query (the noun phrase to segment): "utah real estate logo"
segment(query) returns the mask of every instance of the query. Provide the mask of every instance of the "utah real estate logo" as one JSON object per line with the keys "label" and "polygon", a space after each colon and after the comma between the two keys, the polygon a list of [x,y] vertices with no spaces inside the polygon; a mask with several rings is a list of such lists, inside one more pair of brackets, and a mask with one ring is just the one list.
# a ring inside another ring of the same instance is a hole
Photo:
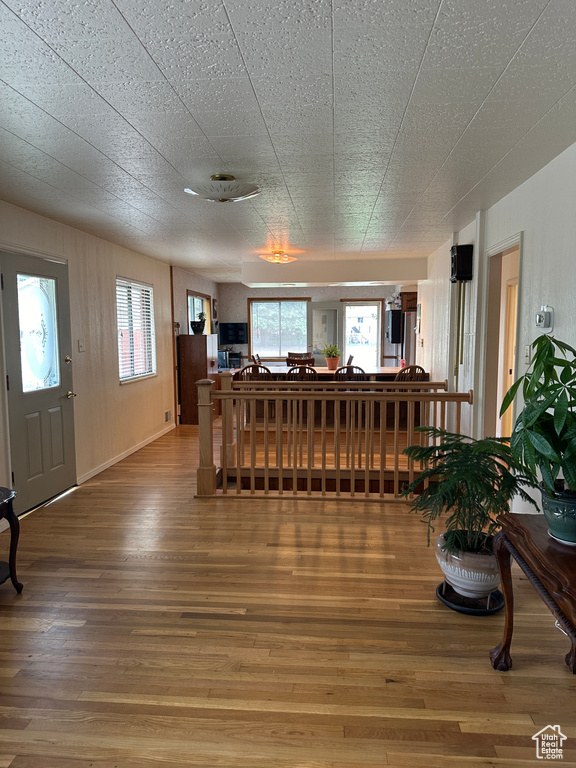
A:
{"label": "utah real estate logo", "polygon": [[538,759],[549,760],[554,760],[563,759],[563,753],[562,744],[567,738],[561,731],[559,725],[548,725],[535,734],[532,739],[536,741],[536,755]]}

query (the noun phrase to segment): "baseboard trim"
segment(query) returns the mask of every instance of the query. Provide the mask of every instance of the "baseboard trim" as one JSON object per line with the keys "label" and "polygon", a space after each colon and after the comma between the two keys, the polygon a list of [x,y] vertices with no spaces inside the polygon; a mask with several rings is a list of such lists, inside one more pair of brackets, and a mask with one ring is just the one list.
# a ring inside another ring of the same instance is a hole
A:
{"label": "baseboard trim", "polygon": [[99,466],[77,477],[77,484],[80,485],[90,479],[127,457],[176,428],[176,425],[173,423],[168,426],[158,433],[143,441]]}

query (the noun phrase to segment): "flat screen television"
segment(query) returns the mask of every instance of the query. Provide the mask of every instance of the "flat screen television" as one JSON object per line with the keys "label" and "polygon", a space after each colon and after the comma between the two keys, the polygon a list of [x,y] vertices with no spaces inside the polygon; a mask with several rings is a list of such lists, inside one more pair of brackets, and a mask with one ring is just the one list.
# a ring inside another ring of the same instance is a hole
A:
{"label": "flat screen television", "polygon": [[224,323],[220,322],[218,327],[219,333],[219,345],[248,344],[248,323]]}

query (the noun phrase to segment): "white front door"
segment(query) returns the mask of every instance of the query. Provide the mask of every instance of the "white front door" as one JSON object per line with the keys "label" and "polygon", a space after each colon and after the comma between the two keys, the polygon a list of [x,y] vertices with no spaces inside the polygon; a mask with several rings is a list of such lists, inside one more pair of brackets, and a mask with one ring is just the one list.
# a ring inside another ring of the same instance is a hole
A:
{"label": "white front door", "polygon": [[36,506],[74,485],[76,481],[72,372],[71,343],[67,265],[29,256],[0,252],[0,267],[2,275],[2,311],[7,379],[10,446],[13,486],[17,493],[14,505],[18,514]]}

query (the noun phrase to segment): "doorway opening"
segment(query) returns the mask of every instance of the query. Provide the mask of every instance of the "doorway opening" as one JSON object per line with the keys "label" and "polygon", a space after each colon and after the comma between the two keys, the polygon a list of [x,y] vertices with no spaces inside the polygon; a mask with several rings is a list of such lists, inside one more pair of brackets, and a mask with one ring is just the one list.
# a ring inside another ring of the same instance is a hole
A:
{"label": "doorway opening", "polygon": [[485,381],[484,435],[506,437],[510,436],[513,426],[513,412],[511,408],[500,418],[500,406],[505,393],[516,378],[516,350],[520,248],[518,244],[491,256],[489,262]]}
{"label": "doorway opening", "polygon": [[366,370],[370,370],[380,366],[381,354],[380,346],[381,332],[381,303],[377,302],[365,303],[345,303],[344,330],[344,362],[352,356],[354,364]]}

